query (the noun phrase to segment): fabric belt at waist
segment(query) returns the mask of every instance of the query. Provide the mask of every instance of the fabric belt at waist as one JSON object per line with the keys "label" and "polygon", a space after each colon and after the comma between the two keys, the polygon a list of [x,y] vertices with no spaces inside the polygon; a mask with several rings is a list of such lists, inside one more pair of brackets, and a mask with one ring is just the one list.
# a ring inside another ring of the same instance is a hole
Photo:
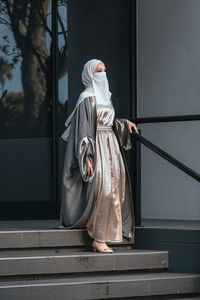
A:
{"label": "fabric belt at waist", "polygon": [[97,130],[112,130],[112,125],[97,125]]}

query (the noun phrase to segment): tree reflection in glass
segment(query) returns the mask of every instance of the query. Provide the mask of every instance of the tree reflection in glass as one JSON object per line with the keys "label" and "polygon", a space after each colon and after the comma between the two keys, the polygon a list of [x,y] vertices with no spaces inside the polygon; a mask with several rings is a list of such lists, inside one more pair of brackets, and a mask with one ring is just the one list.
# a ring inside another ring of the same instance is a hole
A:
{"label": "tree reflection in glass", "polygon": [[[6,88],[8,92],[0,104],[0,138],[32,137],[51,136],[51,128],[50,123],[52,107],[52,41],[52,25],[51,0],[2,0],[0,3],[0,86],[1,90],[0,97]],[[67,74],[67,30],[63,23],[62,16],[58,15],[59,29],[59,34],[63,37],[64,45],[62,42],[62,47],[58,47],[59,63],[58,77],[61,78]],[[57,5],[66,7],[66,1],[59,1]],[[58,104],[62,110],[64,106],[63,102]]]}

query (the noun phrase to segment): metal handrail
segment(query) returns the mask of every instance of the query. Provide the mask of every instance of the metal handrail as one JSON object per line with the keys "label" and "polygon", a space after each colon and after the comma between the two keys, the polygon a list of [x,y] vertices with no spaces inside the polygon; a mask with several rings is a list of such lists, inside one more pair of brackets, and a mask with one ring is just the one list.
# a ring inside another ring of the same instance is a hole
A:
{"label": "metal handrail", "polygon": [[167,116],[149,117],[142,117],[134,118],[133,121],[134,122],[137,124],[145,123],[168,122],[188,121],[200,121],[200,115],[198,114],[194,114],[192,115],[181,115]]}
{"label": "metal handrail", "polygon": [[133,131],[132,132],[132,136],[138,140],[139,142],[143,144],[150,149],[168,161],[187,174],[199,182],[200,182],[200,174],[199,174],[172,156],[145,138]]}
{"label": "metal handrail", "polygon": [[0,103],[2,101],[5,96],[7,92],[7,88],[2,95],[0,99]]}

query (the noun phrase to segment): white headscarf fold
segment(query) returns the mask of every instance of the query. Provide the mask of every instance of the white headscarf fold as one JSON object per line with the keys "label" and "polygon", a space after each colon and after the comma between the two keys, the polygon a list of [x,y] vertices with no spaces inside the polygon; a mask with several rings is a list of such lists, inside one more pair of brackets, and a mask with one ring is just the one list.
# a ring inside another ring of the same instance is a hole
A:
{"label": "white headscarf fold", "polygon": [[61,136],[66,142],[68,140],[70,131],[72,118],[79,104],[87,97],[95,96],[96,98],[96,103],[98,104],[102,104],[106,105],[111,104],[111,97],[112,93],[109,90],[109,86],[107,77],[105,72],[106,71],[93,73],[99,63],[103,62],[97,59],[92,59],[88,61],[84,64],[84,65],[81,77],[83,83],[85,87],[85,89],[80,95],[78,99],[74,109],[70,115],[65,122],[65,125],[67,128]]}

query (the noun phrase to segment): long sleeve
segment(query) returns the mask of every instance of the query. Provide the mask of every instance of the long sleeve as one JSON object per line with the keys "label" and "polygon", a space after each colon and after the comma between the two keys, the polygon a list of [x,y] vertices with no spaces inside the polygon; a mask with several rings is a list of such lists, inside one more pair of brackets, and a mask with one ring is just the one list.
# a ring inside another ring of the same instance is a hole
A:
{"label": "long sleeve", "polygon": [[86,97],[77,107],[71,121],[70,131],[66,141],[66,148],[63,168],[62,185],[62,199],[60,215],[60,223],[67,228],[83,228],[85,224],[92,206],[94,197],[94,175],[90,178],[87,174],[88,169],[87,160],[88,156],[93,166],[93,170],[95,170],[95,149],[96,127],[96,110],[91,97]]}
{"label": "long sleeve", "polygon": [[88,176],[88,159],[87,161],[88,157],[92,165],[93,171],[95,171],[95,142],[92,137],[86,136],[79,141],[77,153],[79,166],[80,171],[82,179],[85,181],[89,181],[88,180],[93,178],[94,174],[93,176]]}
{"label": "long sleeve", "polygon": [[[75,130],[75,137],[74,141],[75,145],[74,149],[76,158],[78,163],[79,169],[82,179],[86,182],[93,179],[95,171],[95,135],[94,128],[95,126],[94,121],[94,117],[92,113],[91,106],[91,99],[88,99],[81,102],[77,109],[75,117],[73,121],[74,122],[73,126]],[[88,157],[93,167],[93,176],[88,176]]]}
{"label": "long sleeve", "polygon": [[129,128],[129,120],[127,119],[115,119],[114,122],[114,126],[116,130],[116,133],[118,137],[120,144],[122,148],[122,149],[127,150],[131,149],[132,147],[130,135]]}

